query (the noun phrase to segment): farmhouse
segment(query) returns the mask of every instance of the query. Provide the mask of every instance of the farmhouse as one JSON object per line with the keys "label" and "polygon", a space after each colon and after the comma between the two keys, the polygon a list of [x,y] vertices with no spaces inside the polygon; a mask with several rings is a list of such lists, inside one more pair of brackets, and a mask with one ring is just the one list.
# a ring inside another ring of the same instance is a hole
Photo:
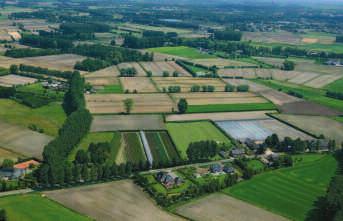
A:
{"label": "farmhouse", "polygon": [[183,180],[175,174],[171,172],[165,172],[161,171],[157,173],[156,177],[157,181],[164,185],[167,188],[172,188],[174,186],[178,186],[182,184]]}
{"label": "farmhouse", "polygon": [[222,172],[222,168],[220,164],[212,164],[209,169],[211,173],[217,173]]}
{"label": "farmhouse", "polygon": [[244,156],[245,152],[246,151],[242,148],[235,148],[231,150],[231,156],[235,158],[238,158]]}
{"label": "farmhouse", "polygon": [[223,171],[228,174],[231,174],[235,173],[235,169],[233,167],[229,166],[225,165],[227,166],[224,166]]}

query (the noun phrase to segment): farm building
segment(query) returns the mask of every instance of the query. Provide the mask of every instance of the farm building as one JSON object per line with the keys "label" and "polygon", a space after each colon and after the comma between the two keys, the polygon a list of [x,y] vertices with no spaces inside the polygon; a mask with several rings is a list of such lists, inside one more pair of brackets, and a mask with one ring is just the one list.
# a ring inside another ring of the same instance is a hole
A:
{"label": "farm building", "polygon": [[167,188],[172,188],[174,186],[178,186],[182,184],[183,180],[175,174],[171,172],[165,172],[161,171],[157,173],[156,177],[157,181],[158,181],[162,184]]}
{"label": "farm building", "polygon": [[222,172],[222,168],[220,164],[212,164],[209,169],[211,173],[217,173]]}
{"label": "farm building", "polygon": [[231,153],[232,157],[237,158],[244,156],[245,152],[245,150],[241,148],[235,148],[231,150]]}

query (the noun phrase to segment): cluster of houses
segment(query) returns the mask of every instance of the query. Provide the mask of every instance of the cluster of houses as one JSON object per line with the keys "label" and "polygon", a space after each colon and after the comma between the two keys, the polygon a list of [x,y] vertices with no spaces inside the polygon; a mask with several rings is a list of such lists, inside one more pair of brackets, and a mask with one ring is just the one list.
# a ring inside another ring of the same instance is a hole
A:
{"label": "cluster of houses", "polygon": [[13,168],[1,168],[0,171],[0,180],[12,180],[17,179],[33,171],[31,170],[36,167],[40,164],[38,161],[31,159],[33,160],[29,160],[15,164],[14,164]]}
{"label": "cluster of houses", "polygon": [[178,186],[180,186],[183,182],[182,178],[181,178],[174,173],[169,171],[159,171],[156,175],[156,180],[166,187],[167,189],[172,188]]}

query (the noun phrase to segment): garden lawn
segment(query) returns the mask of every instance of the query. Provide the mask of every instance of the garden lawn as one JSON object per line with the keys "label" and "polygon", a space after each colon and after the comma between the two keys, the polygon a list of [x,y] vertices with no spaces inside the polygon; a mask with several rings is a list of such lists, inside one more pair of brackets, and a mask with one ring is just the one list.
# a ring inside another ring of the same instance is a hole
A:
{"label": "garden lawn", "polygon": [[313,205],[317,198],[326,194],[326,190],[331,178],[334,174],[337,166],[336,160],[330,155],[321,155],[319,159],[309,155],[302,155],[303,161],[295,164],[293,167],[280,169],[258,175],[249,180],[240,183],[230,188],[225,189],[224,192],[234,197],[266,209],[294,220],[304,220],[308,211],[312,209]]}
{"label": "garden lawn", "polygon": [[151,52],[154,52],[167,54],[177,56],[193,59],[210,58],[216,57],[215,56],[207,54],[208,53],[202,53],[198,50],[194,48],[183,46],[178,46],[176,47],[160,47],[147,49]]}
{"label": "garden lawn", "polygon": [[329,90],[330,91],[340,92],[343,93],[343,78],[341,78],[337,80],[330,84],[325,87],[325,89]]}
{"label": "garden lawn", "polygon": [[207,121],[203,121],[199,122],[195,122],[173,123],[167,123],[166,126],[168,131],[178,150],[182,159],[187,159],[186,151],[190,143],[193,142],[207,140],[212,140],[217,141],[222,143],[231,144],[231,142],[229,138],[216,127],[211,123]]}
{"label": "garden lawn", "polygon": [[249,111],[270,110],[275,110],[276,108],[274,104],[270,102],[266,102],[268,103],[253,103],[233,104],[219,104],[199,105],[189,105],[188,110],[187,108],[187,113],[202,113],[221,112],[228,112],[245,111]]}
{"label": "garden lawn", "polygon": [[9,99],[0,99],[0,119],[6,122],[23,126],[27,127],[31,124],[35,124],[40,128],[44,129],[44,133],[48,135],[55,136],[58,134],[58,130],[64,122],[66,118],[66,116],[60,103],[51,103],[42,107],[33,109]]}
{"label": "garden lawn", "polygon": [[42,197],[38,194],[26,194],[24,195],[19,195],[4,197],[0,198],[0,208],[5,209],[9,221],[37,221],[41,220],[48,221],[65,221],[69,220],[76,221],[88,221],[93,220],[87,217],[81,215],[71,210],[66,208],[59,204],[46,198]]}
{"label": "garden lawn", "polygon": [[122,93],[123,91],[122,86],[119,84],[115,85],[108,85],[104,86],[104,88],[97,91],[97,93],[103,94],[116,93]]}

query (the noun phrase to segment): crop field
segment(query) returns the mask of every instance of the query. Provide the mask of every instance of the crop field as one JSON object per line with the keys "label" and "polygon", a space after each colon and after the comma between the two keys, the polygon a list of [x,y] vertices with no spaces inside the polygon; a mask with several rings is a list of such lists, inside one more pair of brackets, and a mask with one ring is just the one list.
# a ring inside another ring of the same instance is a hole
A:
{"label": "crop field", "polygon": [[247,111],[245,112],[231,112],[209,113],[203,113],[181,114],[171,114],[166,116],[166,121],[168,122],[189,121],[210,120],[214,121],[235,120],[246,120],[261,119],[265,119],[270,118],[265,114],[268,113],[276,113],[273,111]]}
{"label": "crop field", "polygon": [[189,218],[190,220],[207,221],[217,220],[218,221],[236,220],[245,221],[255,220],[274,221],[286,221],[287,219],[272,213],[260,208],[221,193],[215,193],[199,199],[183,205],[177,208],[175,212],[181,216]]}
{"label": "crop field", "polygon": [[343,124],[340,123],[330,118],[322,116],[314,116],[296,115],[280,114],[276,114],[275,116],[280,119],[289,123],[310,133],[318,136],[322,134],[327,138],[336,140],[337,145],[340,145],[343,141]]}
{"label": "crop field", "polygon": [[317,88],[330,87],[330,85],[334,84],[338,81],[336,80],[342,79],[342,76],[340,75],[322,75],[318,77],[305,83],[304,85],[310,87]]}
{"label": "crop field", "polygon": [[173,102],[167,94],[161,94],[154,93],[150,94],[106,94],[100,95],[102,94],[96,94],[86,95],[87,108],[89,109],[91,113],[95,114],[110,113],[120,113],[125,111],[124,109],[123,100],[128,99],[132,99],[133,101],[132,113],[153,113],[172,112],[172,109],[176,107]]}
{"label": "crop field", "polygon": [[[318,197],[325,195],[327,187],[336,169],[336,160],[330,155],[322,155],[320,159],[314,158],[310,156],[311,160],[306,160],[293,166],[293,167],[280,169],[258,175],[247,181],[244,181],[223,191],[234,197],[248,202],[260,207],[284,216],[292,220],[305,220],[306,214],[313,206],[313,204]],[[306,155],[301,156],[305,159]]]}
{"label": "crop field", "polygon": [[19,157],[23,158],[24,156],[14,152],[8,150],[0,147],[0,162],[3,162],[4,159],[10,159],[14,161],[15,162]]}
{"label": "crop field", "polygon": [[118,80],[117,76],[119,76],[119,71],[117,68],[117,66],[111,66],[106,68],[95,72],[89,73],[84,75],[86,82],[87,82],[94,86],[101,86],[118,84]]}
{"label": "crop field", "polygon": [[234,138],[243,141],[249,138],[255,140],[265,140],[265,138],[275,133],[282,139],[286,137],[290,137],[294,139],[299,138],[303,140],[308,140],[312,138],[304,133],[286,125],[276,120],[272,119],[262,119],[258,120],[244,120],[222,121],[217,121],[216,124],[220,127],[227,133]]}
{"label": "crop field", "polygon": [[336,81],[329,84],[325,87],[326,89],[330,91],[343,92],[343,78],[342,78],[338,80],[336,80]]}
{"label": "crop field", "polygon": [[[26,128],[30,125],[34,124],[43,129],[44,133],[53,136],[57,136],[58,130],[62,125],[66,117],[64,112],[60,104],[56,103],[51,103],[39,108],[33,109],[9,99],[0,99],[0,120],[7,123],[19,125]],[[7,111],[9,110],[16,110],[14,111]]]}
{"label": "crop field", "polygon": [[243,39],[246,41],[262,42],[271,43],[280,43],[278,42],[285,43],[296,44],[300,44],[302,40],[302,37],[289,32],[281,31],[279,32],[244,32]]}
{"label": "crop field", "polygon": [[135,62],[125,62],[127,63],[122,63],[118,64],[118,69],[121,70],[119,69],[130,68],[134,68],[136,70],[137,74],[137,76],[146,76],[146,72],[144,70],[140,65],[139,63]]}
{"label": "crop field", "polygon": [[35,157],[41,159],[43,150],[45,145],[50,142],[53,138],[47,135],[32,131],[26,128],[25,128],[11,124],[6,123],[0,120],[0,146],[17,153],[30,157]]}
{"label": "crop field", "polygon": [[232,144],[228,137],[224,134],[211,123],[207,121],[201,121],[203,122],[171,123],[167,123],[166,126],[168,131],[178,150],[180,154],[183,159],[187,159],[186,151],[190,143],[193,142],[205,140],[213,140],[221,143]]}
{"label": "crop field", "polygon": [[142,143],[138,132],[124,132],[122,133],[123,139],[123,147],[119,151],[117,160],[118,159],[121,162],[131,162],[137,164],[140,162],[144,162],[146,161],[146,157]]}
{"label": "crop field", "polygon": [[205,86],[210,85],[215,87],[215,91],[219,91],[223,92],[225,89],[225,82],[224,84],[221,80],[214,78],[203,78],[183,77],[154,77],[153,80],[161,91],[165,87],[167,91],[169,86],[180,86],[181,88],[181,92],[190,92],[192,86],[197,85],[201,87],[201,86]]}
{"label": "crop field", "polygon": [[151,214],[153,214],[156,220],[169,221],[184,220],[168,213],[161,209],[149,198],[148,194],[144,192],[130,180],[122,180],[114,182],[92,185],[47,192],[45,194],[50,198],[57,201],[63,205],[88,216],[96,220],[128,220],[151,221]]}
{"label": "crop field", "polygon": [[241,67],[242,66],[256,66],[253,64],[236,60],[225,59],[221,58],[209,58],[207,59],[195,59],[189,60],[192,62],[196,64],[198,64],[209,67],[215,66],[219,68],[223,68],[229,66]]}
{"label": "crop field", "polygon": [[189,105],[199,105],[222,104],[233,104],[256,103],[268,103],[268,101],[261,97],[249,92],[200,92],[198,93],[182,93],[172,94],[172,95],[175,100],[179,100],[181,98],[186,98]]}
{"label": "crop field", "polygon": [[45,68],[58,70],[65,71],[70,71],[74,70],[74,66],[77,61],[82,61],[85,57],[77,55],[71,54],[60,54],[62,55],[57,55],[41,56],[37,57],[17,58],[12,58],[1,56],[0,57],[0,67],[2,67],[9,68],[11,64],[15,64],[18,65],[23,64],[28,65],[37,66]]}
{"label": "crop field", "polygon": [[150,78],[144,77],[122,77],[121,76],[120,81],[124,89],[124,91],[134,92],[135,91],[139,93],[148,93],[157,92],[157,90],[154,84],[152,83]]}
{"label": "crop field", "polygon": [[101,94],[115,94],[119,93],[119,94],[124,92],[122,86],[119,82],[118,80],[116,83],[116,84],[111,85],[99,86],[94,87],[94,88],[96,91],[96,93]]}
{"label": "crop field", "polygon": [[165,129],[162,116],[160,115],[146,115],[142,114],[138,115],[134,115],[130,114],[131,115],[97,115],[93,116],[93,119],[91,127],[91,131],[93,132],[116,131],[120,130],[124,131],[133,130],[161,130]]}
{"label": "crop field", "polygon": [[192,30],[188,29],[177,28],[167,27],[160,27],[156,26],[144,25],[132,23],[125,23],[124,22],[123,27],[128,28],[139,30],[141,31],[146,30],[156,31],[171,32],[175,32],[179,34],[187,34],[192,32]]}
{"label": "crop field", "polygon": [[52,221],[62,221],[66,220],[81,221],[91,221],[92,219],[77,213],[49,199],[38,194],[26,194],[22,195],[17,195],[4,197],[0,198],[0,207],[6,210],[6,214],[9,221],[15,221],[19,220],[28,221],[35,221],[39,220]]}
{"label": "crop field", "polygon": [[157,163],[157,164],[165,162],[169,162],[173,160],[179,160],[179,156],[169,136],[166,132],[155,132],[148,131],[144,132],[148,142],[152,154],[153,160],[153,162]]}
{"label": "crop field", "polygon": [[213,58],[216,56],[211,55],[201,52],[197,49],[184,46],[178,46],[176,47],[163,47],[153,48],[147,49],[151,52],[163,53],[166,54],[178,56],[193,59],[200,59],[205,58],[203,59],[209,58]]}
{"label": "crop field", "polygon": [[178,72],[180,76],[190,76],[189,73],[177,64],[175,62],[171,61],[165,62],[162,61],[158,62],[140,62],[140,63],[144,69],[144,70],[149,71],[151,72],[153,76],[162,76],[163,74],[163,72],[168,72],[171,77],[174,72]]}
{"label": "crop field", "polygon": [[0,86],[8,87],[17,86],[15,85],[20,85],[31,84],[37,81],[37,79],[28,77],[26,77],[15,75],[9,74],[11,75],[0,76]]}

